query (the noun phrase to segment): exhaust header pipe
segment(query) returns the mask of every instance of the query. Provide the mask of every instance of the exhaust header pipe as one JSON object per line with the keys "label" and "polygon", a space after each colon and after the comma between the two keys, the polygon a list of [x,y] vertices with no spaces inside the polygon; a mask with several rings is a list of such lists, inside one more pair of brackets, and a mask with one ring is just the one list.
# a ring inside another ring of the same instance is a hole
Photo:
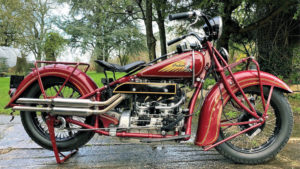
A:
{"label": "exhaust header pipe", "polygon": [[[84,116],[97,115],[102,114],[112,109],[118,105],[119,104],[125,99],[125,95],[123,94],[117,94],[112,97],[106,101],[103,102],[93,101],[86,99],[65,99],[61,98],[47,99],[37,99],[25,98],[21,98],[17,100],[17,103],[48,105],[50,107],[45,107],[25,106],[15,106],[12,108],[13,110],[26,111],[37,111],[50,113],[52,115],[67,115]],[[98,106],[107,106],[106,108],[99,110],[97,110]]]}

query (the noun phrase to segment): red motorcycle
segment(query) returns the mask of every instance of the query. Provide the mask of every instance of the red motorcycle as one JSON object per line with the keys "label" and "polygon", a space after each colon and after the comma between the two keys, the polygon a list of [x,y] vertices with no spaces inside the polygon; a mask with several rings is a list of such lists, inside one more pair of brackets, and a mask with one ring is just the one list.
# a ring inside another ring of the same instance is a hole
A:
{"label": "red motorcycle", "polygon": [[[141,138],[140,142],[184,141],[190,139],[192,121],[198,96],[208,75],[212,75],[217,83],[210,89],[203,102],[199,117],[198,128],[195,139],[195,144],[203,147],[205,151],[214,148],[223,155],[236,163],[255,164],[262,163],[274,158],[287,142],[291,134],[293,123],[293,115],[289,104],[283,93],[289,93],[293,92],[283,81],[268,73],[260,71],[258,63],[251,57],[245,58],[233,64],[228,64],[228,52],[223,48],[216,50],[211,41],[216,40],[221,36],[222,28],[222,17],[216,17],[209,20],[204,14],[198,11],[174,14],[169,16],[169,20],[195,18],[194,25],[201,17],[205,22],[203,29],[206,35],[201,35],[191,32],[167,43],[171,45],[190,36],[196,37],[197,42],[190,44],[188,49],[185,45],[178,45],[175,52],[160,57],[148,63],[141,61],[122,66],[99,60],[95,60],[104,70],[105,76],[102,80],[104,87],[98,88],[95,82],[85,74],[90,65],[82,63],[76,63],[37,61],[32,72],[24,78],[12,78],[10,93],[12,97],[6,108],[10,108],[21,111],[21,118],[23,126],[30,137],[38,144],[47,149],[53,150],[58,164],[62,163],[93,137],[95,133],[108,136]],[[193,88],[194,92],[188,103],[185,91],[187,87]],[[233,73],[231,69],[241,64],[245,64],[245,70]],[[115,78],[115,72],[126,72],[127,74],[119,79]],[[108,78],[105,71],[113,71],[114,78]],[[60,153],[64,151],[72,151],[69,155],[65,156]],[[79,70],[79,66],[86,66],[84,71]],[[40,63],[48,64],[46,66],[39,68]]]}

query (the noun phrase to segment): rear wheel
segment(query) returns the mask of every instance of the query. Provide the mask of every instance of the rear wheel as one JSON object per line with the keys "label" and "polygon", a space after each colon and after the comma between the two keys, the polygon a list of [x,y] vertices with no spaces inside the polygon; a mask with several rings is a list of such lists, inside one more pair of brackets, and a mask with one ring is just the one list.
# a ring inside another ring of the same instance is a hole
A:
{"label": "rear wheel", "polygon": [[[276,155],[283,147],[287,142],[291,134],[293,123],[293,115],[289,103],[280,90],[274,88],[270,103],[270,106],[267,113],[268,117],[265,123],[259,127],[255,128],[228,141],[216,147],[219,152],[226,157],[237,163],[252,164],[257,164],[265,162],[275,157]],[[221,121],[230,123],[256,120],[254,118],[242,109],[231,99],[224,107]],[[259,87],[255,86],[247,88],[243,90],[260,117],[264,111],[261,98]],[[225,127],[221,127],[218,142],[234,134],[251,127],[251,123],[246,125],[233,126]],[[264,88],[264,98],[268,99],[269,90],[268,88]],[[238,98],[243,101],[245,105],[247,105],[240,93],[237,93]]]}
{"label": "rear wheel", "polygon": [[[50,139],[48,128],[46,123],[46,119],[49,113],[41,112],[21,112],[21,120],[24,127],[29,136],[38,144],[43,147],[47,149],[52,150],[52,145]],[[57,146],[60,151],[68,151],[73,150],[80,147],[89,141],[95,133],[91,131],[87,132],[73,130],[69,130],[70,128],[74,129],[79,129],[82,127],[73,124],[67,123],[62,127],[63,123],[58,123],[54,125],[54,127]],[[55,96],[57,92],[65,81],[66,80],[61,78],[55,77],[47,77],[42,80],[47,97]],[[78,98],[82,95],[77,88],[72,84],[68,82],[62,90],[59,97],[64,98]],[[25,95],[24,97],[31,98],[43,98],[39,86],[36,82],[31,88]],[[89,117],[67,116],[73,119],[88,124],[93,125],[94,119],[92,116]],[[66,116],[56,116],[56,119],[62,119],[66,118]]]}

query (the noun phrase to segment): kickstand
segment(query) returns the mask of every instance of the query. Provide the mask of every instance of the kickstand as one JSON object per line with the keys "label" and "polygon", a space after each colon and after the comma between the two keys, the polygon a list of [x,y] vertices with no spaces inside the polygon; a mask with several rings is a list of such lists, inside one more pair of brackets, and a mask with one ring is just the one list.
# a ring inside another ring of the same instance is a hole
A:
{"label": "kickstand", "polygon": [[[54,153],[56,160],[57,163],[60,164],[64,162],[78,152],[78,149],[72,150],[70,154],[65,156],[65,155],[60,152],[59,151],[56,144],[55,134],[54,127],[55,117],[49,115],[46,121],[48,127],[50,138],[52,145]],[[62,158],[61,160],[60,156],[61,154]]]}

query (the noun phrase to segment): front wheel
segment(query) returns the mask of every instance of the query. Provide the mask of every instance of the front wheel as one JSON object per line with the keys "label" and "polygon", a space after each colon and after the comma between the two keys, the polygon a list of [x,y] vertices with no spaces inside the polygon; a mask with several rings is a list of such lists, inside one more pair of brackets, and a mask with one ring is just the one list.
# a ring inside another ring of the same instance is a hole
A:
{"label": "front wheel", "polygon": [[[268,161],[276,156],[276,155],[283,147],[287,142],[291,134],[293,123],[293,115],[289,103],[280,90],[274,88],[270,102],[270,106],[267,113],[268,116],[265,123],[262,125],[223,143],[216,147],[217,151],[226,157],[237,163],[250,164],[259,164]],[[224,107],[221,121],[233,123],[236,122],[241,122],[255,120],[254,118],[239,107],[233,100],[229,100]],[[260,117],[264,111],[262,103],[260,91],[258,86],[252,86],[243,90]],[[236,133],[251,127],[251,123],[246,125],[233,126],[225,127],[221,127],[218,142]],[[264,98],[267,99],[270,89],[265,87],[264,90]],[[243,101],[242,93],[237,93],[238,98]]]}

